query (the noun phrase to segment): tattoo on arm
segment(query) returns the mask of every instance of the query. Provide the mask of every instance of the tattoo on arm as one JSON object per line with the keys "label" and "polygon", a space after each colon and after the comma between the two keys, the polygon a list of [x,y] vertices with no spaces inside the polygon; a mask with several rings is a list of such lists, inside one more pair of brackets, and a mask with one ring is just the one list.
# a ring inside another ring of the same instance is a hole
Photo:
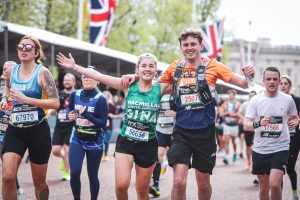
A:
{"label": "tattoo on arm", "polygon": [[52,75],[48,69],[45,69],[43,72],[43,87],[47,94],[50,99],[54,98],[58,98],[58,94],[54,79]]}

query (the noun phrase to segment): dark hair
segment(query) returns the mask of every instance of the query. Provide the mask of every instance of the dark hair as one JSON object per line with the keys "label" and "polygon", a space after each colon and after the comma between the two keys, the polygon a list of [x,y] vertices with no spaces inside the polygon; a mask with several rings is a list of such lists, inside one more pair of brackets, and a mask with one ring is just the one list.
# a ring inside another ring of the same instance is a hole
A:
{"label": "dark hair", "polygon": [[46,59],[43,49],[43,48],[39,41],[36,37],[28,35],[25,35],[19,42],[19,44],[22,40],[26,39],[30,39],[35,45],[35,49],[37,53],[38,51],[38,55],[35,59],[35,62],[39,64],[43,64],[43,61],[47,60]]}
{"label": "dark hair", "polygon": [[263,80],[265,77],[265,73],[266,71],[277,72],[280,78],[280,72],[278,68],[274,66],[270,66],[270,67],[265,68],[263,72]]}
{"label": "dark hair", "polygon": [[200,31],[196,29],[190,28],[188,29],[186,29],[182,32],[181,33],[179,37],[178,38],[180,45],[181,43],[181,41],[185,40],[190,36],[194,38],[198,39],[200,45],[202,43],[203,37]]}
{"label": "dark hair", "polygon": [[228,94],[233,93],[235,96],[237,94],[236,90],[232,89],[229,89],[227,92]]}

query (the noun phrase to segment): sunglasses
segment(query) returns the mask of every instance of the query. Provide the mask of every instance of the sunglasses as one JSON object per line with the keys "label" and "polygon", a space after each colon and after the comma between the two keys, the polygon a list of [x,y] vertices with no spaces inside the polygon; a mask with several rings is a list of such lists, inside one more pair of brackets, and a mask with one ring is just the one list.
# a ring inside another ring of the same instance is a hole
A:
{"label": "sunglasses", "polygon": [[30,52],[33,48],[37,48],[36,47],[30,44],[18,44],[16,48],[17,50],[22,51],[23,51],[24,47],[25,49],[25,51]]}

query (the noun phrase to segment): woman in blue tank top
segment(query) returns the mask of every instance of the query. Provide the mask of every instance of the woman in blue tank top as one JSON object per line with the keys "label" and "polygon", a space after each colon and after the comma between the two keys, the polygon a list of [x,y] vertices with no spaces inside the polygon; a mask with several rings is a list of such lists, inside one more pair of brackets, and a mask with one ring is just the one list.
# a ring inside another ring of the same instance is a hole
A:
{"label": "woman in blue tank top", "polygon": [[2,190],[4,199],[17,199],[16,186],[15,182],[18,169],[25,152],[28,149],[30,157],[32,175],[35,188],[35,194],[37,199],[48,199],[49,195],[49,190],[46,182],[46,178],[48,162],[51,151],[51,146],[50,129],[46,119],[47,115],[47,109],[59,109],[58,95],[54,79],[49,70],[43,66],[41,61],[45,58],[42,47],[37,38],[30,36],[24,36],[20,41],[17,46],[18,57],[21,63],[12,67],[8,72],[8,78],[4,90],[2,99],[0,103],[0,107],[5,110],[8,108],[8,99],[12,98],[11,118],[10,118],[3,149],[3,163]]}
{"label": "woman in blue tank top", "polygon": [[108,106],[105,98],[102,93],[97,91],[96,87],[97,81],[94,80],[82,75],[81,79],[82,79],[83,88],[72,93],[69,100],[68,111],[68,119],[75,122],[70,142],[69,153],[69,158],[71,178],[70,182],[74,200],[80,200],[81,184],[80,177],[84,158],[86,154],[87,166],[87,170],[90,184],[91,200],[97,200],[100,185],[98,177],[98,173],[103,152],[103,138],[102,131],[106,126],[108,115]]}

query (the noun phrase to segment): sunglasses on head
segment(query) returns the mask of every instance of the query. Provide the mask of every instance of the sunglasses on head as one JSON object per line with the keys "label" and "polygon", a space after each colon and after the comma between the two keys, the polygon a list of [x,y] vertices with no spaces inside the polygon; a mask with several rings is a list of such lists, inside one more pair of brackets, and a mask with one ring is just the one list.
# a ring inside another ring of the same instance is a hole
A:
{"label": "sunglasses on head", "polygon": [[18,49],[16,50],[22,51],[25,47],[25,51],[30,52],[33,48],[37,48],[36,47],[30,44],[18,44],[16,48]]}

